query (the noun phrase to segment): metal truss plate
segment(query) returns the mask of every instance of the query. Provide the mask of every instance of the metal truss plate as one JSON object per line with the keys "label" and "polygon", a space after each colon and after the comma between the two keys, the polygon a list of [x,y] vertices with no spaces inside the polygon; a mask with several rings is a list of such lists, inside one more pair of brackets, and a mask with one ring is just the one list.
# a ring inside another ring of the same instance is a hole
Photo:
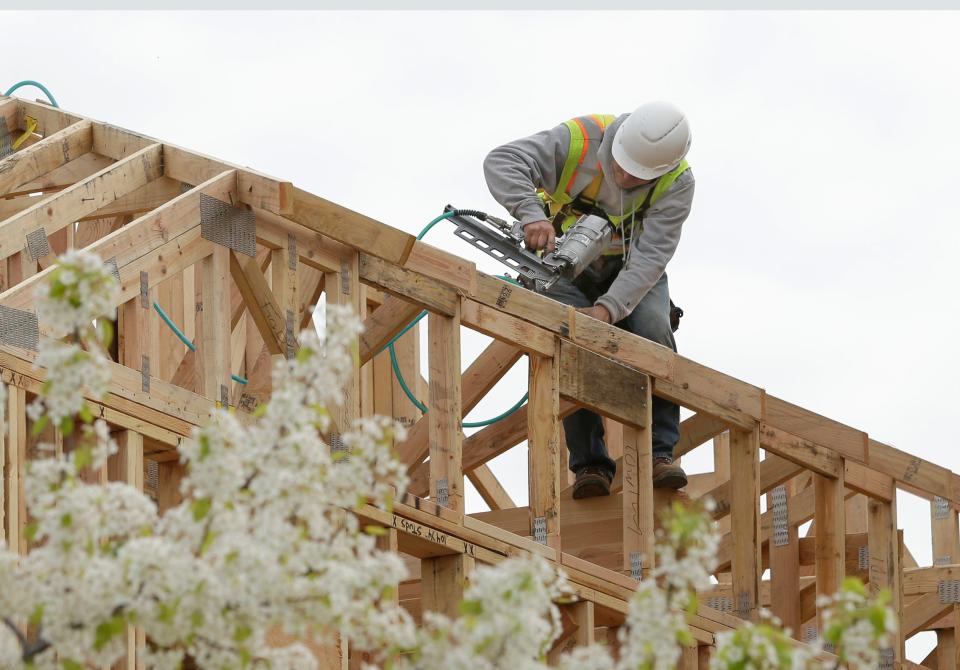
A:
{"label": "metal truss plate", "polygon": [[331,454],[338,453],[344,456],[337,458],[336,462],[346,462],[349,458],[348,453],[348,449],[339,433],[334,432],[330,434],[330,444]]}
{"label": "metal truss plate", "polygon": [[256,236],[255,215],[251,210],[235,207],[214,197],[200,193],[201,226],[201,237],[251,257],[256,257]]}
{"label": "metal truss plate", "polygon": [[773,541],[775,546],[786,546],[789,542],[789,524],[788,503],[786,487],[781,485],[774,488],[772,492],[773,528]]}
{"label": "metal truss plate", "polygon": [[12,145],[13,141],[5,122],[1,122],[0,125],[0,160],[8,156],[13,153]]}
{"label": "metal truss plate", "polygon": [[220,388],[220,400],[221,406],[225,408],[229,406],[229,391],[227,386],[221,383]]}
{"label": "metal truss plate", "polygon": [[294,358],[294,347],[295,337],[294,333],[295,317],[293,310],[286,310],[285,329],[285,341],[286,357],[288,360]]}
{"label": "metal truss plate", "polygon": [[752,610],[751,603],[751,598],[748,591],[742,591],[738,594],[737,601],[737,615],[741,618],[745,619],[750,618]]}
{"label": "metal truss plate", "polygon": [[298,257],[297,242],[296,238],[292,233],[288,233],[288,269],[292,271],[296,271],[298,266]]}
{"label": "metal truss plate", "polygon": [[26,249],[30,257],[34,261],[38,261],[51,253],[51,249],[49,245],[49,241],[44,229],[40,228],[26,235]]}
{"label": "metal truss plate", "polygon": [[870,552],[868,546],[865,545],[858,548],[858,569],[863,570],[868,570],[870,566]]}
{"label": "metal truss plate", "polygon": [[642,575],[642,558],[640,552],[631,552],[630,555],[631,577],[639,581]]}
{"label": "metal truss plate", "polygon": [[146,470],[145,481],[146,487],[155,490],[159,487],[159,464],[155,460],[146,459]]}
{"label": "metal truss plate", "polygon": [[141,361],[141,381],[142,391],[148,393],[150,392],[150,360],[148,356],[142,354]]}
{"label": "metal truss plate", "polygon": [[950,505],[949,501],[939,496],[935,496],[933,502],[934,518],[939,520],[948,518],[950,514]]}
{"label": "metal truss plate", "polygon": [[818,640],[818,632],[816,626],[812,625],[809,625],[804,628],[803,635],[803,642],[809,643]]}
{"label": "metal truss plate", "polygon": [[547,528],[546,517],[535,517],[533,520],[533,536],[535,541],[541,544],[547,545]]}
{"label": "metal truss plate", "polygon": [[147,272],[141,271],[139,274],[139,292],[141,308],[145,309],[149,309],[149,277]]}
{"label": "metal truss plate", "polygon": [[733,608],[732,603],[732,599],[728,597],[716,596],[712,596],[707,599],[707,606],[713,609],[726,613],[732,613]]}
{"label": "metal truss plate", "polygon": [[445,478],[441,478],[437,480],[437,504],[443,506],[447,506],[449,502],[449,495],[448,480]]}
{"label": "metal truss plate", "polygon": [[112,276],[120,283],[121,279],[118,264],[116,257],[113,257],[103,262],[105,266]]}
{"label": "metal truss plate", "polygon": [[933,566],[941,566],[953,564],[952,557],[953,556],[947,555],[945,556],[935,557],[933,561]]}
{"label": "metal truss plate", "polygon": [[884,648],[880,650],[880,657],[879,670],[893,670],[894,666],[894,650],[891,648]]}
{"label": "metal truss plate", "polygon": [[960,603],[960,580],[942,580],[938,582],[938,594],[939,602],[943,604],[954,603]]}
{"label": "metal truss plate", "polygon": [[0,305],[0,342],[25,349],[36,351],[38,347],[39,335],[38,318],[35,312],[20,310]]}

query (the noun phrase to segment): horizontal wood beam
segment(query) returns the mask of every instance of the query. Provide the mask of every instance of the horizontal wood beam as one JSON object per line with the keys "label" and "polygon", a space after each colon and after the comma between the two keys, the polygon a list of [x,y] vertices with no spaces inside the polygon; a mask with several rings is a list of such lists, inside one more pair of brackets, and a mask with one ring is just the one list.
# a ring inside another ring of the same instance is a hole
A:
{"label": "horizontal wood beam", "polygon": [[373,256],[401,266],[406,262],[416,241],[414,236],[381,223],[375,220],[326,200],[301,189],[293,188],[293,207],[286,217],[311,230],[321,233]]}
{"label": "horizontal wood beam", "polygon": [[570,342],[562,341],[560,351],[560,368],[559,372],[560,394],[582,406],[620,422],[644,430],[648,410],[644,405],[645,391],[649,378],[633,369],[587,350]]}
{"label": "horizontal wood beam", "polygon": [[370,254],[360,253],[360,277],[363,282],[398,296],[434,313],[450,316],[459,311],[460,297],[456,291],[440,281],[404,268]]}

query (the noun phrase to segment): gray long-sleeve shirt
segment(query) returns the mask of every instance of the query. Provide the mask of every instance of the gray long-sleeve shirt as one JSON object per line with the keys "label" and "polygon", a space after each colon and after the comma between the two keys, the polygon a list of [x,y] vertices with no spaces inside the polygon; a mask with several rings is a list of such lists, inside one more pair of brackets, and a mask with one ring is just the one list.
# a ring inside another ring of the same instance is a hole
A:
{"label": "gray long-sleeve shirt", "polygon": [[[663,274],[679,243],[682,226],[690,211],[694,192],[694,177],[688,168],[647,211],[643,221],[643,232],[633,236],[628,261],[621,270],[607,292],[596,301],[608,310],[614,323],[628,316]],[[489,153],[484,162],[484,173],[490,192],[516,219],[525,224],[545,220],[543,203],[536,193],[539,187],[550,193],[555,190],[569,151],[570,133],[565,123],[555,127],[498,147]],[[598,206],[609,214],[619,215],[655,184],[646,185],[630,190],[621,189],[613,179],[612,141],[618,127],[630,115],[620,115],[605,131],[597,154],[604,176],[596,201]],[[588,182],[596,176],[595,161],[585,161],[579,170],[578,185],[582,179]]]}

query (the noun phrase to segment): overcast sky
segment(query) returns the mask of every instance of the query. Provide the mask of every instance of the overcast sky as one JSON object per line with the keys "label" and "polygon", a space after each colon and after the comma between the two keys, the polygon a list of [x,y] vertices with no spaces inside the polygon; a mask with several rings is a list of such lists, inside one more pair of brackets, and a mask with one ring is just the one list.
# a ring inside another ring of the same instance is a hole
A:
{"label": "overcast sky", "polygon": [[[620,13],[606,12],[546,13],[44,13],[7,15],[2,87],[27,77],[47,83],[64,107],[291,180],[298,186],[415,234],[448,203],[499,212],[483,183],[481,163],[489,148],[584,113],[624,113],[651,99],[670,99],[688,112],[694,136],[689,159],[697,179],[697,193],[677,255],[668,268],[673,297],[687,312],[677,339],[682,354],[869,433],[874,437],[960,472],[957,438],[951,432],[958,399],[958,208],[955,183],[960,143],[958,15],[946,13]],[[931,562],[927,503],[900,499],[900,520],[912,551],[923,565]],[[526,501],[525,449],[517,449],[492,464],[518,502]],[[518,368],[472,418],[494,415],[515,402],[526,371]],[[476,260],[486,272],[503,270],[438,226],[427,241]],[[464,334],[464,367],[485,340]],[[709,469],[709,455],[687,464]]]}

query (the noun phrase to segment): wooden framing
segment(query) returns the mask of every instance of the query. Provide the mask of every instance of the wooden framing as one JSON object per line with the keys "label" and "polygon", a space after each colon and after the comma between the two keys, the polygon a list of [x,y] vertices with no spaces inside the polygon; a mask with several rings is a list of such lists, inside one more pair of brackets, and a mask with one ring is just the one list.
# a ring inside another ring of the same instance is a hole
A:
{"label": "wooden framing", "polygon": [[[939,602],[938,587],[960,577],[960,476],[837,422],[515,285],[478,272],[471,263],[416,240],[412,236],[274,178],[88,118],[25,100],[0,98],[0,118],[12,134],[22,130],[26,115],[38,120],[33,138],[0,163],[0,306],[32,311],[34,290],[51,273],[53,254],[33,255],[26,238],[47,240],[57,254],[70,247],[86,248],[115,263],[120,277],[118,349],[108,395],[93,406],[119,435],[122,447],[105,474],[152,491],[162,511],[177,503],[182,472],[174,448],[219,404],[233,404],[242,418],[270,395],[270,359],[295,353],[297,331],[311,326],[314,304],[348,305],[366,320],[342,408],[333,416],[333,433],[347,429],[354,419],[373,412],[391,415],[411,429],[395,447],[411,473],[409,492],[390,510],[363,508],[364,522],[389,528],[390,545],[420,569],[400,600],[415,613],[432,610],[456,614],[455,603],[475,566],[533,553],[566,570],[578,600],[563,607],[564,633],[551,655],[593,641],[596,629],[617,630],[638,581],[650,575],[657,510],[680,496],[651,489],[651,404],[656,395],[694,411],[682,424],[677,458],[714,440],[715,471],[691,477],[687,496],[714,498],[721,540],[717,587],[704,594],[691,628],[699,646],[683,653],[682,667],[704,667],[716,632],[732,629],[768,605],[801,637],[816,626],[816,595],[833,593],[845,573],[866,580],[873,592],[890,588],[904,631],[891,651],[896,667],[905,667],[904,639],[922,630],[938,630],[937,668],[957,668],[959,615],[955,604]],[[0,342],[0,376],[9,388],[2,468],[2,534],[13,551],[26,552],[23,474],[29,456],[25,407],[46,376],[33,366],[34,354]],[[560,420],[581,406],[600,413],[623,444],[611,497],[578,501],[564,488]],[[529,404],[507,418],[464,437],[460,422],[522,357],[527,357]],[[897,520],[897,488],[930,499],[935,565],[908,569]],[[208,196],[253,214],[257,247],[255,259],[204,238],[200,205]],[[529,504],[518,507],[486,462],[527,441]],[[430,408],[424,417],[401,390],[384,347],[425,309],[428,349],[421,353],[417,326],[397,340],[397,363],[412,393]],[[496,338],[461,375],[460,330],[463,326]],[[463,478],[468,476],[492,511],[465,515]],[[181,329],[189,347],[157,320],[155,300]],[[800,537],[799,526],[812,520],[812,537]],[[428,361],[428,382],[420,378],[421,357]],[[760,514],[760,495],[767,495],[768,511]]]}

